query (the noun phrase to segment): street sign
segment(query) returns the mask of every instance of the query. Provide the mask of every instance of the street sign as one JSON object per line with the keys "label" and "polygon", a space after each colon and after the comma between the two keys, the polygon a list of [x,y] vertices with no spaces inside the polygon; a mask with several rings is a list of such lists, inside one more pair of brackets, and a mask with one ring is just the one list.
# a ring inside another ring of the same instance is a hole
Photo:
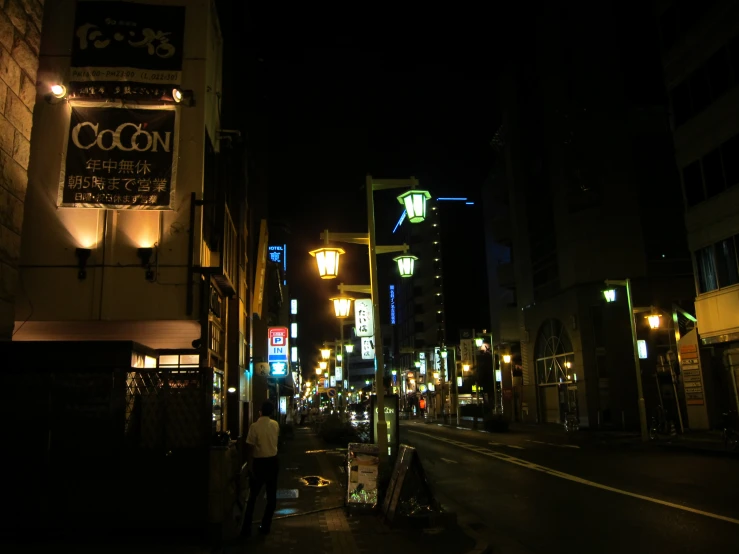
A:
{"label": "street sign", "polygon": [[374,335],[373,307],[371,299],[358,299],[354,301],[355,319],[356,335],[359,337],[370,337]]}
{"label": "street sign", "polygon": [[273,362],[277,362],[284,363],[284,376],[287,372],[289,347],[288,342],[288,327],[268,327],[268,352],[267,359],[270,364],[270,372],[272,375],[273,366]]}
{"label": "street sign", "polygon": [[330,398],[334,398],[336,395],[336,389],[332,388],[329,388],[327,392],[327,393]]}
{"label": "street sign", "polygon": [[268,376],[270,371],[270,368],[269,363],[265,362],[257,362],[255,365],[255,370],[256,374],[263,376]]}

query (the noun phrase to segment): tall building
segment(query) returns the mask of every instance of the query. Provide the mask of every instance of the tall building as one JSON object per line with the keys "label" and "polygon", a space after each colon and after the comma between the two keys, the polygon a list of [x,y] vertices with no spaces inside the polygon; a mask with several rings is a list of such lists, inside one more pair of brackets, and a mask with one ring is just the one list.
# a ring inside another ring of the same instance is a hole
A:
{"label": "tall building", "polygon": [[[646,342],[648,358],[641,360],[641,377],[649,411],[657,405],[660,392],[653,378],[657,367],[674,348],[665,329],[651,333],[644,316],[654,312],[671,321],[673,303],[689,308],[691,276],[680,220],[679,185],[674,171],[665,99],[660,81],[659,58],[648,15],[636,18],[633,12],[615,3],[549,3],[527,20],[527,34],[536,38],[507,63],[500,78],[501,126],[492,142],[499,158],[485,186],[488,266],[495,269],[494,286],[490,287],[498,337],[494,337],[499,353],[511,355],[510,362],[501,364],[503,409],[515,420],[561,423],[567,412],[578,412],[582,426],[634,428],[639,426],[635,364],[625,290],[618,288],[615,303],[604,302],[605,280],[632,279],[637,338]],[[587,19],[607,21],[608,25],[581,25]]]}
{"label": "tall building", "polygon": [[[411,253],[418,257],[412,278],[401,278],[396,275],[392,286],[391,321],[394,325],[397,347],[395,368],[398,373],[406,375],[405,390],[412,395],[430,385],[433,393],[441,381],[432,375],[446,367],[439,350],[446,346],[456,350],[460,343],[461,333],[473,329],[480,330],[487,327],[488,308],[485,265],[479,262],[483,257],[484,243],[480,205],[465,197],[438,197],[427,202],[427,220],[416,225],[400,220],[393,233],[395,243],[408,243]],[[447,380],[453,380],[454,370],[450,360]],[[457,359],[451,354],[449,360]],[[463,392],[469,387],[465,384]]]}
{"label": "tall building", "polygon": [[714,389],[714,402],[708,402],[707,416],[713,424],[719,423],[721,412],[739,409],[737,390],[739,375],[739,269],[737,257],[739,245],[739,122],[737,115],[739,100],[739,5],[729,0],[702,2],[682,2],[661,0],[655,3],[660,32],[665,83],[669,93],[676,161],[681,175],[688,246],[692,255],[695,278],[695,306],[705,387]]}

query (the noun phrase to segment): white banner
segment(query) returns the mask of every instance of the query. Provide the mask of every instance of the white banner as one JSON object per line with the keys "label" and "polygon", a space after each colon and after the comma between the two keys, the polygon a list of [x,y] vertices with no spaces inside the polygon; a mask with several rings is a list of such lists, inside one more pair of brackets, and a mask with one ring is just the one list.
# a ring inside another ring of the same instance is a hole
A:
{"label": "white banner", "polygon": [[360,337],[372,337],[374,333],[373,314],[372,299],[357,299],[354,303],[356,335]]}
{"label": "white banner", "polygon": [[341,366],[337,366],[336,368],[335,366],[335,378],[337,382],[341,382],[343,379],[343,371]]}
{"label": "white banner", "polygon": [[362,360],[373,360],[375,357],[374,336],[368,337],[362,337],[361,340]]}

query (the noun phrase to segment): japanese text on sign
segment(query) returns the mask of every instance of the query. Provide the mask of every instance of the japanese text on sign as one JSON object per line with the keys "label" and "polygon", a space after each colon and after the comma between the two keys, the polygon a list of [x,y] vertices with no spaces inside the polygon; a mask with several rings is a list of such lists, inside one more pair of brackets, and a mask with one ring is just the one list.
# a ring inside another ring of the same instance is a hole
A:
{"label": "japanese text on sign", "polygon": [[359,299],[355,301],[354,311],[355,309],[355,319],[356,335],[360,337],[369,337],[373,336],[374,332],[373,307],[371,299]]}

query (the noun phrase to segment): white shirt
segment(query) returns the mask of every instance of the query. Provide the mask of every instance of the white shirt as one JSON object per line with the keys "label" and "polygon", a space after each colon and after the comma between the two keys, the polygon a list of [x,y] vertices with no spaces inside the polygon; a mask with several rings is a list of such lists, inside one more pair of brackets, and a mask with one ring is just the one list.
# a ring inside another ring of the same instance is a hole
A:
{"label": "white shirt", "polygon": [[261,416],[250,428],[247,436],[246,443],[254,447],[254,458],[262,458],[273,457],[277,455],[278,446],[279,428],[279,423],[267,416]]}

